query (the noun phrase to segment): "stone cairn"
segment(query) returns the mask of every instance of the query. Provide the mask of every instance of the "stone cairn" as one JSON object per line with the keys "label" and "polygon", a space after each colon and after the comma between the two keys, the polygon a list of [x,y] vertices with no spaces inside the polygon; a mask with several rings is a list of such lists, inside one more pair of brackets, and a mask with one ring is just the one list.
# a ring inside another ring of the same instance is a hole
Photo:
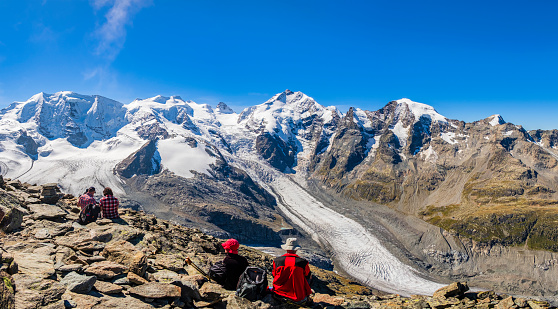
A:
{"label": "stone cairn", "polygon": [[[79,212],[76,198],[66,195],[55,204],[46,204],[40,197],[52,196],[53,184],[41,187],[7,180],[5,189],[0,189],[0,260],[0,309],[55,308],[236,308],[300,308],[292,305],[278,303],[270,296],[255,302],[238,297],[202,276],[192,267],[184,264],[184,258],[188,256],[205,270],[211,262],[223,260],[221,241],[198,230],[176,225],[148,214],[127,209],[120,209],[121,222],[102,219],[84,226],[75,222]],[[550,308],[550,303],[497,294],[492,291],[468,292],[468,284],[456,282],[435,292],[432,296],[417,295],[409,297],[378,292],[357,284],[332,272],[311,267],[314,278],[312,285],[314,291],[312,308],[432,308],[436,309],[451,308]],[[250,264],[268,269],[268,274],[274,257],[241,245],[240,254],[246,256]]]}
{"label": "stone cairn", "polygon": [[49,183],[42,186],[42,191],[40,197],[40,198],[43,203],[52,204],[56,204],[62,195],[58,186],[56,183]]}

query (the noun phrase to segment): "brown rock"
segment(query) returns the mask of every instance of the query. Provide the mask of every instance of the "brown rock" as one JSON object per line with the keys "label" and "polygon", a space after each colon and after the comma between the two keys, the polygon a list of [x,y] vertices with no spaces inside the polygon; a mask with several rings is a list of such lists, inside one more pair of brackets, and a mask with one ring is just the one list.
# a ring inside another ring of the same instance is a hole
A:
{"label": "brown rock", "polygon": [[9,207],[0,206],[0,210],[3,215],[0,216],[0,230],[4,231],[4,232],[8,233],[20,228],[23,221],[23,216],[27,215],[27,211],[25,209],[16,206],[7,208]]}
{"label": "brown rock", "polygon": [[103,256],[108,260],[125,265],[129,265],[137,250],[134,245],[127,241],[123,240],[119,240],[105,246],[105,247],[101,254]]}
{"label": "brown rock", "polygon": [[528,307],[529,305],[526,299],[524,298],[519,298],[515,299],[514,303],[520,308]]}
{"label": "brown rock", "polygon": [[96,281],[94,285],[94,288],[98,291],[104,294],[117,294],[122,292],[123,288],[120,286],[112,283],[101,281]]}
{"label": "brown rock", "polygon": [[313,298],[314,303],[321,304],[319,305],[325,306],[329,305],[334,306],[340,306],[344,301],[344,299],[340,297],[336,297],[325,294],[322,294],[316,293]]}
{"label": "brown rock", "polygon": [[529,306],[533,309],[543,309],[550,308],[550,304],[548,302],[542,301],[533,300],[529,300],[528,302]]}
{"label": "brown rock", "polygon": [[73,271],[78,273],[82,271],[83,269],[83,265],[78,263],[77,264],[73,264],[65,265],[59,267],[55,270],[64,273],[68,273]]}
{"label": "brown rock", "polygon": [[181,295],[181,288],[177,286],[171,284],[152,282],[146,284],[135,287],[129,290],[130,294],[139,296],[147,298],[159,299],[160,298],[179,298]]}
{"label": "brown rock", "polygon": [[19,272],[33,276],[41,278],[47,278],[55,274],[54,265],[53,261],[52,256],[35,254],[31,253],[17,253],[13,255],[18,265]]}
{"label": "brown rock", "polygon": [[226,308],[237,309],[253,309],[260,308],[260,309],[272,307],[269,305],[266,307],[262,307],[244,298],[232,294],[227,297],[222,301],[226,303]]}
{"label": "brown rock", "polygon": [[199,289],[202,297],[202,300],[211,302],[218,299],[222,299],[224,294],[226,296],[225,297],[230,294],[235,292],[226,290],[220,285],[215,283],[207,282]]}
{"label": "brown rock", "polygon": [[134,273],[130,272],[128,272],[127,279],[132,283],[140,285],[145,284],[150,282],[142,277],[141,277]]}
{"label": "brown rock", "polygon": [[132,272],[142,277],[144,276],[148,265],[147,264],[147,257],[141,252],[137,252],[132,258],[129,267],[130,272]]}
{"label": "brown rock", "polygon": [[163,269],[168,269],[177,272],[184,270],[184,260],[185,259],[180,256],[176,255],[165,255],[157,254],[154,259],[153,263],[156,268]]}
{"label": "brown rock", "polygon": [[442,297],[436,298],[435,297],[427,299],[427,303],[429,304],[431,308],[435,309],[439,309],[446,308],[453,306],[457,306],[461,303],[459,299],[453,297],[443,298]]}
{"label": "brown rock", "polygon": [[484,291],[477,293],[477,298],[480,299],[487,299],[485,298],[493,299],[495,296],[496,295],[494,291]]}
{"label": "brown rock", "polygon": [[98,278],[103,279],[110,279],[127,271],[128,271],[128,267],[120,264],[108,261],[98,262],[93,264],[84,270],[85,274],[94,275]]}
{"label": "brown rock", "polygon": [[441,288],[434,292],[433,297],[436,298],[454,297],[455,296],[461,295],[468,290],[469,290],[467,283],[466,283],[455,282],[445,287]]}
{"label": "brown rock", "polygon": [[15,308],[15,285],[13,280],[9,274],[2,272],[0,272],[0,308],[13,309]]}
{"label": "brown rock", "polygon": [[158,282],[171,283],[175,281],[180,281],[183,277],[180,275],[172,271],[168,270],[161,270],[152,274],[153,278]]}
{"label": "brown rock", "polygon": [[508,297],[499,302],[496,306],[497,309],[508,309],[515,305],[513,298],[514,297],[510,297],[512,296]]}

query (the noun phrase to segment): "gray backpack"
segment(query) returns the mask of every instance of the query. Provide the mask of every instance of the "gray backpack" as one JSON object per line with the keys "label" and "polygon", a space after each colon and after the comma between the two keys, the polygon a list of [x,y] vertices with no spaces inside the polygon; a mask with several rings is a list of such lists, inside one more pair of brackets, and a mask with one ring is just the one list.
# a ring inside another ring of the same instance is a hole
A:
{"label": "gray backpack", "polygon": [[258,267],[252,266],[248,266],[244,272],[240,275],[237,285],[236,295],[247,299],[251,301],[255,301],[261,299],[266,295],[268,287],[267,274],[266,270]]}

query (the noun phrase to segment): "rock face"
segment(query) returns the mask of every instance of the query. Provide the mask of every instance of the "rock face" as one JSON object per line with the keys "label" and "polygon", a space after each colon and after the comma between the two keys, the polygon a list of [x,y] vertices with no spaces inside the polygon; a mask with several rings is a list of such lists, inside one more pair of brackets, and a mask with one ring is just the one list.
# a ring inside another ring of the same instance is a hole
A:
{"label": "rock face", "polygon": [[135,175],[153,175],[159,173],[161,167],[160,165],[161,159],[156,147],[157,139],[149,141],[138,150],[119,163],[116,167],[117,172],[124,177],[129,178]]}

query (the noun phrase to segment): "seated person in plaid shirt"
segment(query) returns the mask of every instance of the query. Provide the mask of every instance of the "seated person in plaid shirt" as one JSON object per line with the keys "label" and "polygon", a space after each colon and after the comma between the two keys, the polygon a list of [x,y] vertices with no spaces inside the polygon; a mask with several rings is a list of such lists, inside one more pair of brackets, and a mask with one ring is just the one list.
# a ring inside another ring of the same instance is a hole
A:
{"label": "seated person in plaid shirt", "polygon": [[103,192],[103,196],[100,200],[101,213],[103,218],[112,219],[119,219],[118,209],[119,203],[118,199],[114,197],[111,188],[106,187]]}
{"label": "seated person in plaid shirt", "polygon": [[83,211],[83,209],[84,207],[89,204],[97,204],[97,203],[94,197],[95,192],[95,188],[93,187],[89,187],[83,195],[81,195],[78,201],[78,204]]}

